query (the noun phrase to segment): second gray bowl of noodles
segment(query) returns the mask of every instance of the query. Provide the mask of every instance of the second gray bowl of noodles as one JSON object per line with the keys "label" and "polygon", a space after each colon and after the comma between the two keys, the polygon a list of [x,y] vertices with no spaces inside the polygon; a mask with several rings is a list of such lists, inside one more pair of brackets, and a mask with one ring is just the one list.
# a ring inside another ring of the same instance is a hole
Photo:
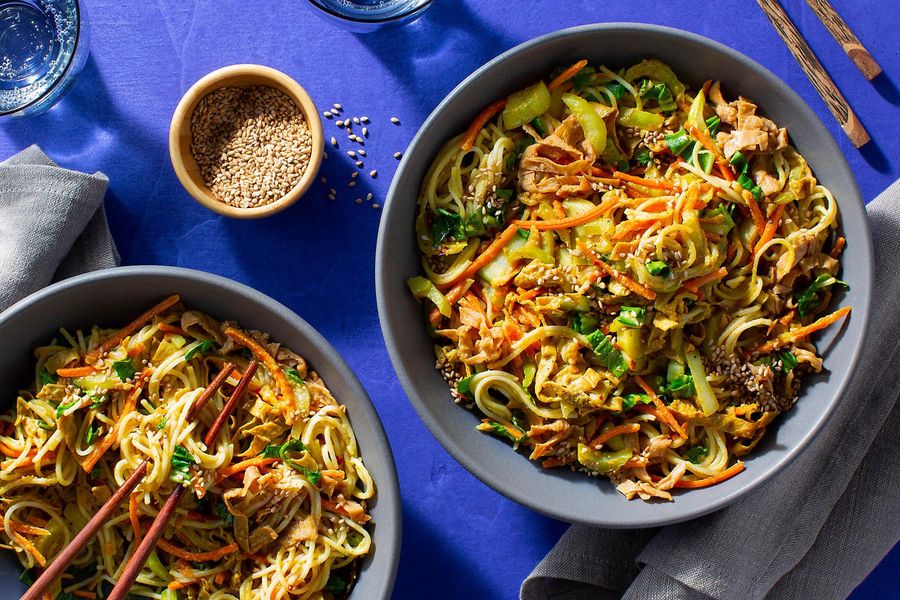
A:
{"label": "second gray bowl of noodles", "polygon": [[[657,526],[687,520],[722,508],[766,481],[799,454],[826,422],[839,399],[857,360],[869,311],[871,279],[871,242],[862,200],[848,165],[828,131],[800,97],[768,70],[745,56],[711,40],[679,30],[643,24],[617,23],[579,27],[555,32],[520,45],[489,62],[458,85],[430,115],[408,149],[394,179],[380,224],[376,261],[376,286],[381,325],[394,367],[416,410],[436,437],[463,466],[500,493],[539,512],[567,521],[616,528]],[[405,280],[422,272],[414,228],[420,187],[432,161],[447,141],[463,132],[485,106],[548,75],[554,69],[583,59],[615,69],[634,64],[645,58],[657,58],[668,64],[685,83],[696,89],[707,79],[721,80],[730,97],[744,95],[759,105],[760,113],[788,129],[792,143],[807,160],[821,183],[832,191],[840,207],[840,230],[847,240],[842,276],[851,287],[835,306],[853,306],[852,316],[842,327],[834,326],[814,339],[824,359],[824,372],[806,378],[796,406],[778,418],[755,450],[744,458],[747,470],[717,485],[676,494],[674,502],[627,501],[609,481],[562,469],[547,470],[510,449],[508,442],[475,430],[481,416],[455,405],[446,383],[435,368],[432,341],[427,334],[421,305],[411,296]]]}
{"label": "second gray bowl of noodles", "polygon": [[[157,266],[119,268],[91,273],[55,284],[26,298],[0,315],[0,336],[4,341],[4,351],[0,356],[0,402],[5,413],[15,400],[17,391],[34,376],[34,348],[57,336],[61,325],[72,331],[78,328],[90,329],[93,324],[114,328],[120,327],[169,294],[178,293],[187,307],[205,312],[219,320],[235,320],[242,328],[262,331],[304,357],[311,368],[320,375],[335,398],[345,406],[358,442],[361,456],[375,483],[377,493],[368,506],[372,519],[367,526],[372,539],[372,550],[363,560],[350,599],[390,599],[396,574],[401,540],[401,508],[396,470],[390,447],[379,418],[365,391],[349,368],[329,343],[307,323],[286,307],[249,287],[221,277],[189,269]],[[0,553],[0,582],[17,598],[26,588],[19,580],[22,569],[12,552],[4,551]]]}

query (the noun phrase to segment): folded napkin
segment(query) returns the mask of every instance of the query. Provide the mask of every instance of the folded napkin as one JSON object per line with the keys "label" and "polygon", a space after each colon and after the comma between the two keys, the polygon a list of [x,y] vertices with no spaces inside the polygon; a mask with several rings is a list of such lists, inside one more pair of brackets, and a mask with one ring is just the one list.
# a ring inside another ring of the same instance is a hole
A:
{"label": "folded napkin", "polygon": [[91,175],[59,167],[35,145],[0,163],[0,283],[0,311],[33,292],[55,281],[93,270],[117,266],[120,258],[109,231],[102,203],[109,179],[99,171]]}
{"label": "folded napkin", "polygon": [[833,417],[806,450],[774,478],[725,509],[699,519],[659,529],[620,531],[573,525],[521,586],[521,600],[592,600],[621,597],[629,600],[846,598],[900,538],[900,413],[896,405],[900,388],[900,265],[895,257],[900,243],[900,180],[866,206],[875,246],[873,301],[865,352]]}

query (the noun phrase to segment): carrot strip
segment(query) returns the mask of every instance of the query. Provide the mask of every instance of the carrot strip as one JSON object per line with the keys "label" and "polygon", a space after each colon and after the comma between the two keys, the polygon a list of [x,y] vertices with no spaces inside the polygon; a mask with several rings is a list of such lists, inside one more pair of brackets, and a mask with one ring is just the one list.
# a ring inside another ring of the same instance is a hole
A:
{"label": "carrot strip", "polygon": [[557,216],[561,219],[567,218],[567,215],[561,201],[557,199],[553,199],[552,205]]}
{"label": "carrot strip", "polygon": [[649,300],[654,300],[657,294],[652,290],[641,284],[635,281],[626,275],[614,269],[598,257],[579,239],[577,243],[578,248],[597,266],[602,270],[609,274],[621,284],[628,288],[631,291]]}
{"label": "carrot strip", "polygon": [[[474,280],[468,279],[459,282],[444,295],[451,305],[455,304],[469,288],[472,284]],[[438,308],[434,307],[429,314],[429,322],[433,325],[438,325],[442,316]]]}
{"label": "carrot strip", "polygon": [[662,180],[657,180],[647,179],[627,174],[620,171],[614,171],[613,177],[629,182],[644,186],[649,188],[670,190],[674,189],[674,185],[670,182]]}
{"label": "carrot strip", "polygon": [[724,157],[721,151],[712,139],[703,131],[701,131],[696,127],[688,123],[685,128],[696,139],[710,152],[717,158],[717,162],[724,161]]}
{"label": "carrot strip", "polygon": [[460,146],[463,151],[467,151],[472,148],[478,135],[485,125],[505,107],[507,100],[505,97],[491,104],[478,114],[471,124]]}
{"label": "carrot strip", "polygon": [[158,547],[169,554],[188,561],[195,562],[205,562],[217,560],[229,554],[238,550],[238,545],[235,543],[229,544],[216,550],[200,553],[190,552],[180,548],[172,544],[161,537],[157,543]]}
{"label": "carrot strip", "polygon": [[71,592],[70,591],[71,595],[76,597],[90,599],[96,599],[97,597],[96,593],[84,590],[77,590]]}
{"label": "carrot strip", "polygon": [[144,385],[149,378],[152,372],[150,369],[144,369],[126,401],[121,414],[115,425],[110,430],[104,438],[97,443],[97,447],[86,457],[82,461],[82,466],[85,472],[90,472],[103,456],[116,442],[119,425],[125,417],[135,410]]}
{"label": "carrot strip", "polygon": [[839,320],[851,312],[852,307],[848,306],[841,308],[834,312],[817,320],[810,324],[799,328],[793,331],[786,332],[774,340],[767,342],[755,350],[755,353],[762,354],[766,354],[795,341],[807,337],[817,331],[825,328]]}
{"label": "carrot strip", "polygon": [[785,205],[781,204],[776,209],[770,221],[767,222],[761,236],[756,245],[754,251],[754,258],[761,252],[764,245],[773,239],[775,233],[781,221],[785,209]]}
{"label": "carrot strip", "polygon": [[173,581],[168,584],[167,588],[171,590],[176,590],[184,588],[196,584],[198,580],[191,580],[189,581]]}
{"label": "carrot strip", "polygon": [[709,477],[697,480],[689,480],[681,479],[673,486],[677,488],[701,488],[711,486],[731,478],[744,470],[745,470],[744,462],[738,462],[720,473]]}
{"label": "carrot strip", "polygon": [[474,275],[500,253],[505,245],[515,236],[520,227],[514,221],[491,243],[489,247],[470,263],[470,265],[450,281],[440,286],[442,288],[447,288],[462,280],[468,279]]}
{"label": "carrot strip", "polygon": [[293,425],[296,419],[296,409],[294,393],[283,371],[265,348],[241,331],[233,327],[229,327],[224,330],[224,334],[249,349],[252,353],[266,368],[274,378],[282,396],[282,412],[288,425]]}
{"label": "carrot strip", "polygon": [[728,164],[723,161],[719,163],[717,160],[716,165],[723,178],[730,183],[735,180],[735,176],[732,170]]}
{"label": "carrot strip", "polygon": [[606,431],[602,432],[591,441],[588,445],[596,449],[600,449],[601,446],[610,439],[619,435],[634,433],[638,432],[640,428],[640,423],[629,423],[613,427]]}
{"label": "carrot strip", "polygon": [[648,221],[629,220],[620,224],[621,228],[616,231],[611,237],[612,240],[620,240],[628,236],[633,232],[647,229],[656,221],[646,220]]}
{"label": "carrot strip", "polygon": [[846,240],[842,235],[836,239],[833,247],[829,254],[832,258],[836,258],[842,251],[846,244]]}
{"label": "carrot strip", "polygon": [[40,567],[46,567],[47,563],[46,559],[36,547],[26,538],[17,532],[13,530],[13,539],[29,553],[33,557]]}
{"label": "carrot strip", "polygon": [[571,460],[567,460],[560,457],[550,457],[542,460],[542,467],[546,469],[553,468],[566,465],[572,462]]}
{"label": "carrot strip", "polygon": [[237,473],[245,470],[251,467],[258,467],[270,465],[278,461],[280,459],[272,457],[268,458],[260,457],[254,457],[229,466],[218,472],[218,479],[221,481]]}
{"label": "carrot strip", "polygon": [[164,333],[173,334],[190,337],[181,327],[176,326],[166,323],[158,323],[158,329]]}
{"label": "carrot strip", "polygon": [[127,355],[129,358],[133,358],[141,354],[146,348],[145,344],[142,342],[128,350]]}
{"label": "carrot strip", "polygon": [[687,439],[686,432],[665,404],[659,398],[653,389],[647,383],[643,378],[638,375],[634,375],[635,380],[650,398],[659,413],[660,420],[668,425],[682,438]]}
{"label": "carrot strip", "polygon": [[215,583],[220,586],[226,581],[227,577],[227,575],[225,571],[219,571],[214,578]]}
{"label": "carrot strip", "polygon": [[619,203],[619,198],[610,198],[600,204],[580,215],[556,220],[535,221],[519,220],[512,221],[512,225],[528,229],[534,228],[540,231],[557,230],[566,229],[584,224],[594,220],[610,210]]}
{"label": "carrot strip", "polygon": [[140,545],[142,538],[142,532],[140,524],[138,509],[138,505],[139,493],[131,493],[129,500],[129,517],[133,529],[134,535],[133,543],[136,547]]}
{"label": "carrot strip", "polygon": [[57,369],[56,373],[59,377],[68,378],[75,378],[88,376],[99,371],[97,368],[89,365],[83,366]]}
{"label": "carrot strip", "polygon": [[518,301],[526,300],[530,300],[541,294],[546,290],[539,286],[526,291],[524,291],[518,294]]}
{"label": "carrot strip", "polygon": [[747,202],[758,234],[762,234],[765,228],[766,223],[759,207],[752,195],[748,193],[744,197]]}
{"label": "carrot strip", "polygon": [[700,287],[707,284],[720,279],[726,276],[728,272],[726,267],[721,267],[713,272],[682,282],[682,287],[692,292],[697,293]]}
{"label": "carrot strip", "polygon": [[573,77],[587,65],[588,61],[583,59],[575,63],[566,69],[550,82],[547,86],[548,90],[551,91],[565,83]]}
{"label": "carrot strip", "polygon": [[139,316],[101,344],[87,355],[88,362],[95,362],[103,353],[107,352],[116,346],[123,340],[152,319],[180,301],[180,296],[176,294],[170,296],[140,315]]}

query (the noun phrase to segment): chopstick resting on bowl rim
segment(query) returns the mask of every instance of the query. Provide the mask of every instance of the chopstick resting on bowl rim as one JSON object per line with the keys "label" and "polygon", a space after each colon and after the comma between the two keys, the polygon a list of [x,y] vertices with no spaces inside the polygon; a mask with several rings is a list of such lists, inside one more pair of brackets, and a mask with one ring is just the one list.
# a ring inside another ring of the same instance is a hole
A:
{"label": "chopstick resting on bowl rim", "polygon": [[[181,498],[187,489],[183,484],[179,484],[168,498],[125,567],[107,600],[125,600],[133,584],[164,531],[170,518],[174,513]],[[242,399],[250,382],[258,367],[257,361],[251,361],[231,395],[204,438],[204,442],[207,447],[211,446],[220,431],[237,405]]]}
{"label": "chopstick resting on bowl rim", "polygon": [[869,135],[848,103],[787,14],[777,0],[756,0],[769,19],[782,39],[809,79],[814,87],[855,147],[859,148],[870,141]]}
{"label": "chopstick resting on bowl rim", "polygon": [[[90,520],[34,582],[20,599],[23,600],[39,600],[56,579],[65,571],[78,554],[125,499],[143,479],[146,474],[149,460],[145,459],[115,493],[110,497]],[[226,362],[220,372],[196,400],[189,413],[188,420],[192,420],[231,375],[235,368],[232,363]],[[227,416],[226,410],[233,410],[235,403],[230,399],[210,430],[221,426]],[[238,390],[243,391],[255,368],[251,371],[250,367],[238,384],[232,399],[237,395]]]}

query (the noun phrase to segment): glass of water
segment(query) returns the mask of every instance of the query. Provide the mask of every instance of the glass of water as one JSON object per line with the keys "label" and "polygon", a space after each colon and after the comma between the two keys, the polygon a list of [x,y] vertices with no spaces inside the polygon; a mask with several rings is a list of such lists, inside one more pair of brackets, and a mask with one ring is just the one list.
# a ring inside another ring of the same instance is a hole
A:
{"label": "glass of water", "polygon": [[0,0],[0,117],[32,115],[46,111],[62,97],[85,64],[89,50],[87,22],[79,0]]}
{"label": "glass of water", "polygon": [[378,30],[386,27],[402,25],[413,21],[421,16],[430,6],[434,0],[307,0],[319,15],[330,21],[335,22],[348,30],[364,33]]}

